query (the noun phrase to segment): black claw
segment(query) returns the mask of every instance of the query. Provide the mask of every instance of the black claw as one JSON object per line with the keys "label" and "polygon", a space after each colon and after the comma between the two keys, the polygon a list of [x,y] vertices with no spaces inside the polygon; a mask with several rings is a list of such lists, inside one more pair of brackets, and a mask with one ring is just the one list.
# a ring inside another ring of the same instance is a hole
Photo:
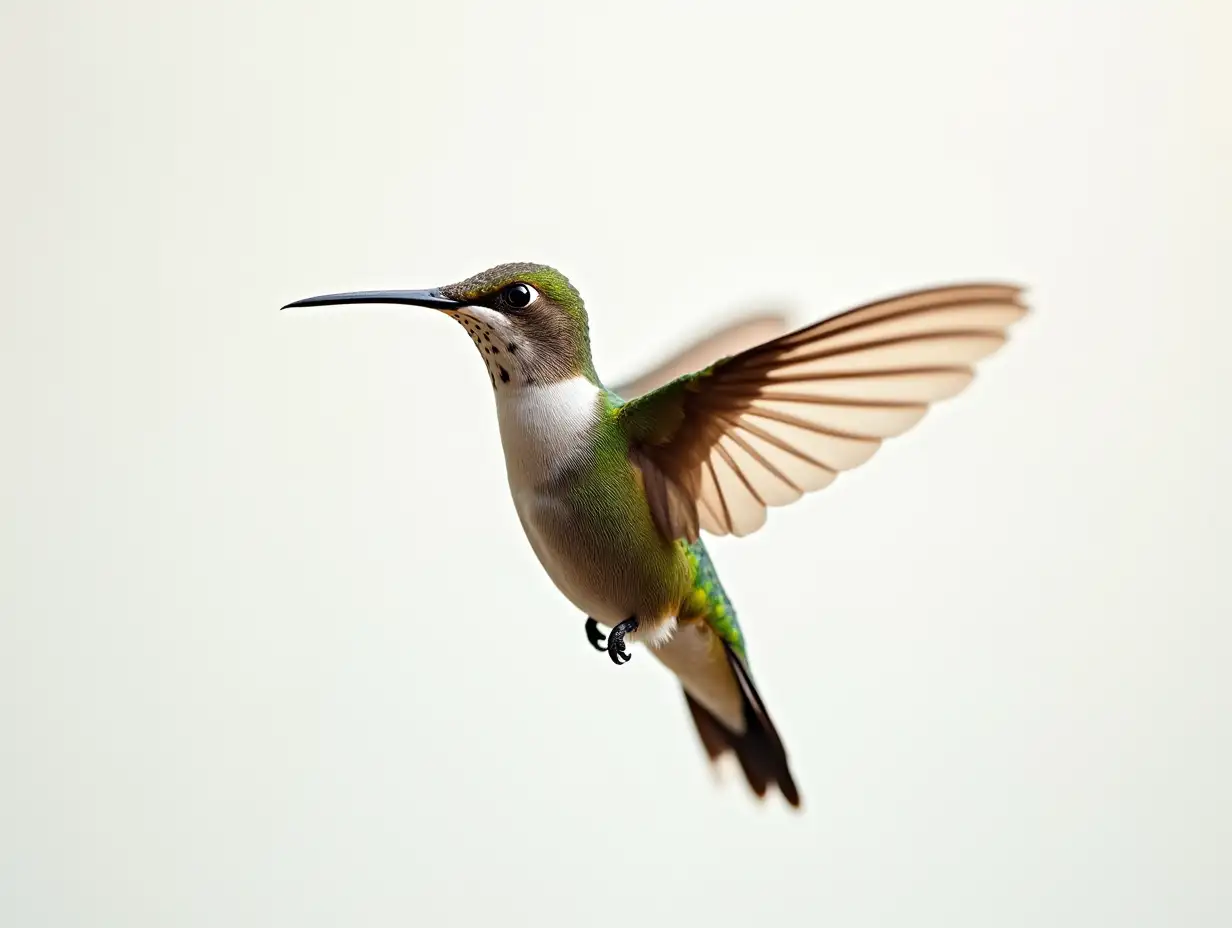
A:
{"label": "black claw", "polygon": [[639,623],[635,616],[618,623],[608,634],[607,650],[612,661],[619,666],[631,660],[631,655],[627,652],[624,641],[625,636],[637,630]]}
{"label": "black claw", "polygon": [[606,642],[606,638],[599,630],[598,625],[595,619],[588,617],[585,624],[585,628],[588,639],[591,645],[598,651],[603,652],[607,650]]}

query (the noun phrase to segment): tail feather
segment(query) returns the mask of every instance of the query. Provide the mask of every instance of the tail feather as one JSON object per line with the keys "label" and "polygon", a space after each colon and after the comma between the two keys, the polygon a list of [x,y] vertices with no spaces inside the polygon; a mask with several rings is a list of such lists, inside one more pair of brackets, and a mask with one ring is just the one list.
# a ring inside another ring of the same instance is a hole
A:
{"label": "tail feather", "polygon": [[801,799],[790,770],[784,746],[744,663],[725,643],[728,661],[739,683],[743,708],[744,731],[739,733],[729,728],[685,690],[685,697],[704,748],[711,761],[716,761],[728,751],[733,752],[753,792],[760,798],[764,798],[770,785],[776,785],[788,803],[794,808],[800,808]]}

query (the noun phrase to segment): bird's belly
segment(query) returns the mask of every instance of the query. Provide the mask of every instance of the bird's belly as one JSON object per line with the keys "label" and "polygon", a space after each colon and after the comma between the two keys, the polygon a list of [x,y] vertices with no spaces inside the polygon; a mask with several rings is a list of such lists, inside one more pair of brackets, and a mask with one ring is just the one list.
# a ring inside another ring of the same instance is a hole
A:
{"label": "bird's belly", "polygon": [[633,615],[651,620],[671,615],[686,587],[678,565],[669,550],[640,538],[616,515],[586,511],[565,497],[538,490],[514,491],[515,506],[533,551],[556,587],[580,611],[609,627]]}

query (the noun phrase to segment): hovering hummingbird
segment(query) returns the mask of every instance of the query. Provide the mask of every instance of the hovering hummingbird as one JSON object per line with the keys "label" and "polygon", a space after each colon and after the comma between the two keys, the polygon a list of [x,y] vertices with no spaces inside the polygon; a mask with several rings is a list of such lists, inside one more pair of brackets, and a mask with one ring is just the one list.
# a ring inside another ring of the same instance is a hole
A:
{"label": "hovering hummingbird", "polygon": [[[793,808],[802,802],[784,747],[752,677],[743,629],[700,534],[746,536],[765,524],[768,508],[789,504],[868,460],[883,442],[919,423],[931,403],[957,395],[973,378],[972,364],[1002,347],[1009,327],[1027,313],[1018,286],[979,283],[924,289],[869,303],[789,333],[782,317],[759,317],[725,329],[633,384],[627,396],[603,386],[592,361],[587,314],[580,294],[561,273],[542,264],[514,263],[497,266],[456,284],[425,290],[352,292],[307,298],[284,307],[391,302],[439,310],[462,325],[481,354],[492,384],[512,500],[531,547],[559,591],[584,614],[587,640],[619,666],[629,660],[628,642],[642,642],[679,680],[703,746],[712,763],[731,751],[758,798],[773,784]],[[733,352],[695,371],[679,370],[686,361],[716,356],[723,347]]]}

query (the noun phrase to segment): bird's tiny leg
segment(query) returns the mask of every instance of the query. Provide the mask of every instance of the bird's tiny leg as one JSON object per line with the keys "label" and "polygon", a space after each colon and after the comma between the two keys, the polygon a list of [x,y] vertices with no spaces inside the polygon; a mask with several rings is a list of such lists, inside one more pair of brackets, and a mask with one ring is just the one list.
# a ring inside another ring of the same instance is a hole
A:
{"label": "bird's tiny leg", "polygon": [[588,617],[585,624],[585,628],[588,639],[591,645],[598,651],[603,652],[607,650],[605,637],[600,631],[597,623],[594,618]]}
{"label": "bird's tiny leg", "polygon": [[619,623],[611,629],[608,636],[607,649],[610,657],[615,664],[619,665],[627,662],[631,659],[631,655],[627,653],[624,641],[625,636],[637,630],[639,623],[637,617],[633,616]]}

